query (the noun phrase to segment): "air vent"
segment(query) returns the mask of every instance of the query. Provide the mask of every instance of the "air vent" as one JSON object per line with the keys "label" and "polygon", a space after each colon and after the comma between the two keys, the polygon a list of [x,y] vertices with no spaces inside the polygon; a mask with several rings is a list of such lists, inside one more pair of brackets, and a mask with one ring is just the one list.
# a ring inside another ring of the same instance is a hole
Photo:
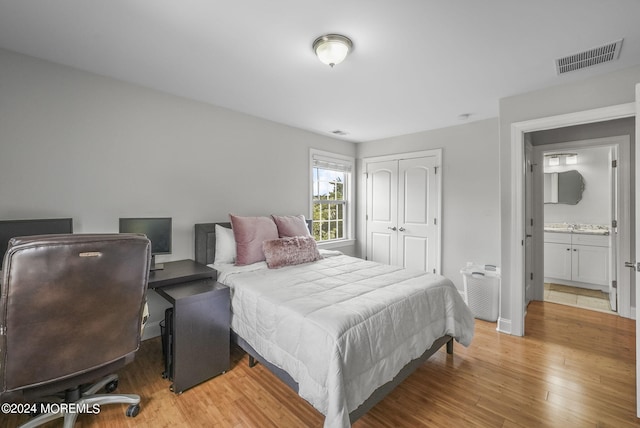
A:
{"label": "air vent", "polygon": [[348,134],[347,132],[340,130],[335,130],[331,131],[332,134],[340,136],[344,136]]}
{"label": "air vent", "polygon": [[607,62],[613,61],[618,59],[623,39],[618,40],[605,45],[593,48],[589,50],[564,57],[556,60],[556,71],[558,75],[582,69]]}

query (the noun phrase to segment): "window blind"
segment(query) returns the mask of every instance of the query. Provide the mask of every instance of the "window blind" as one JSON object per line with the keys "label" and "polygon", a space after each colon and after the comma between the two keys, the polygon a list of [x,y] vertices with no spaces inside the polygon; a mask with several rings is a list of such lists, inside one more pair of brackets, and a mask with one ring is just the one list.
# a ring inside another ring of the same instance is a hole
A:
{"label": "window blind", "polygon": [[351,172],[352,168],[352,164],[348,161],[343,159],[332,158],[324,156],[317,155],[313,155],[313,166],[319,168],[327,169],[337,171],[347,172]]}

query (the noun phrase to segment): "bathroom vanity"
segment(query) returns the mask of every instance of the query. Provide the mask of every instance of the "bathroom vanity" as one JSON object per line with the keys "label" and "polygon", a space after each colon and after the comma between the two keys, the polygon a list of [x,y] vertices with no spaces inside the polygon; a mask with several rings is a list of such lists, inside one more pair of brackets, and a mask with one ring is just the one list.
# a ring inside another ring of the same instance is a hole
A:
{"label": "bathroom vanity", "polygon": [[544,239],[544,266],[545,282],[577,286],[585,288],[598,289],[608,293],[609,282],[610,250],[610,240],[609,231],[606,226],[582,225],[553,225],[545,226]]}

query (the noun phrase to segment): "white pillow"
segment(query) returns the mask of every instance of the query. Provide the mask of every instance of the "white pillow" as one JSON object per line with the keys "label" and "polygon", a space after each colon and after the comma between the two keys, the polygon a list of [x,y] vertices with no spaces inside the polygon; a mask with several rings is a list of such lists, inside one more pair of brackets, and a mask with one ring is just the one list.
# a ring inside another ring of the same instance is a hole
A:
{"label": "white pillow", "polygon": [[236,260],[236,244],[233,231],[232,229],[223,227],[216,224],[215,227],[216,240],[215,257],[214,264],[233,264]]}

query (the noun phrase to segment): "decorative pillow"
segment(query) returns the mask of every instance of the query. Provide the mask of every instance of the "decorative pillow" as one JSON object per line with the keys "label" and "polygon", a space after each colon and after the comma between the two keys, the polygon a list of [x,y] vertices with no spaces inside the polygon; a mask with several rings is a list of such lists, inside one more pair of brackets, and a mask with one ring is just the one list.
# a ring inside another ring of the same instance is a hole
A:
{"label": "decorative pillow", "polygon": [[271,215],[277,227],[279,236],[280,238],[284,237],[301,236],[310,236],[310,233],[306,223],[304,215],[290,216],[283,216]]}
{"label": "decorative pillow", "polygon": [[233,230],[216,224],[215,227],[216,243],[214,264],[226,264],[235,263],[236,259],[236,244]]}
{"label": "decorative pillow", "polygon": [[273,220],[269,217],[243,217],[230,214],[233,232],[236,244],[236,265],[247,265],[266,260],[262,248],[262,244],[264,240],[278,239],[278,230]]}
{"label": "decorative pillow", "polygon": [[322,259],[317,247],[316,241],[310,236],[295,236],[265,241],[263,244],[263,249],[268,267],[272,269],[280,268],[285,266],[294,265],[310,262]]}

